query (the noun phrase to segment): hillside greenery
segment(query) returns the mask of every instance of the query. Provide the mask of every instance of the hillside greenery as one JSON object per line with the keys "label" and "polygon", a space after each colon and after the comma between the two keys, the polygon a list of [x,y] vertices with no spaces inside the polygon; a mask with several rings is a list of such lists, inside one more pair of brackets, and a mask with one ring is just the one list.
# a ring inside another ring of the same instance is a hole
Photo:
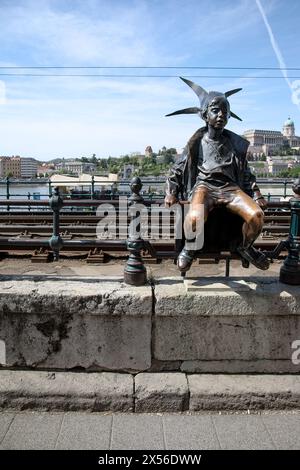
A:
{"label": "hillside greenery", "polygon": [[140,176],[155,176],[166,175],[170,167],[174,163],[177,152],[175,148],[163,148],[158,154],[154,153],[150,156],[143,156],[135,155],[131,156],[127,155],[121,156],[117,158],[115,157],[101,158],[97,159],[94,154],[92,158],[81,157],[81,162],[90,162],[96,164],[96,169],[95,174],[102,175],[109,173],[119,174],[121,177],[124,169],[124,165],[134,165],[134,170],[133,175]]}

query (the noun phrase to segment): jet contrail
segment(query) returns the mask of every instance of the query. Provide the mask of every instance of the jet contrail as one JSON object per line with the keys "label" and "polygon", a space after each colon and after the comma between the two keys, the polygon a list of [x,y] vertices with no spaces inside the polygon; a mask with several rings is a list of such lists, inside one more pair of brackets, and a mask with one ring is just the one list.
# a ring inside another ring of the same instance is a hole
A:
{"label": "jet contrail", "polygon": [[291,88],[291,84],[288,78],[286,70],[286,65],[285,63],[279,47],[274,36],[272,29],[269,23],[264,10],[261,4],[260,0],[256,0],[256,3],[261,14],[267,30],[269,35],[271,44],[280,66],[283,75],[289,87]]}
{"label": "jet contrail", "polygon": [[260,0],[255,0],[262,17],[268,33],[272,47],[276,56],[283,76],[286,82],[292,93],[292,102],[299,107],[300,103],[300,80],[296,80],[291,83],[289,79],[287,74],[286,65],[283,57],[279,47],[274,36],[272,29],[269,23],[262,5]]}

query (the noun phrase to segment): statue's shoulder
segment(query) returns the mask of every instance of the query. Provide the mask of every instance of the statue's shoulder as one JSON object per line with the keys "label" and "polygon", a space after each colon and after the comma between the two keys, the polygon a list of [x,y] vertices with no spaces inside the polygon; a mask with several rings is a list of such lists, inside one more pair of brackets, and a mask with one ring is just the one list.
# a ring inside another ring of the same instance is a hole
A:
{"label": "statue's shoulder", "polygon": [[248,140],[241,136],[229,130],[225,129],[224,129],[223,133],[230,141],[240,157],[245,157],[249,146],[250,144]]}
{"label": "statue's shoulder", "polygon": [[187,144],[187,150],[191,157],[195,154],[198,155],[198,151],[200,142],[204,134],[207,129],[205,126],[199,129],[192,135]]}

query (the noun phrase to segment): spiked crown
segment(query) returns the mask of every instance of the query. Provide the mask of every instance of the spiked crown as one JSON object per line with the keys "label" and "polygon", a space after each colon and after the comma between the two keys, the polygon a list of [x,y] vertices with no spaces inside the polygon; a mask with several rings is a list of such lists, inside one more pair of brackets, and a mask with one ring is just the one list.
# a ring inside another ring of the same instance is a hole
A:
{"label": "spiked crown", "polygon": [[[166,115],[166,116],[170,116],[182,114],[200,114],[202,118],[204,113],[207,109],[207,108],[214,98],[222,97],[228,101],[227,98],[233,94],[239,92],[243,88],[239,88],[228,91],[223,94],[219,92],[213,91],[208,92],[200,86],[189,80],[182,77],[180,77],[187,85],[191,87],[198,97],[200,102],[200,108],[196,107],[185,108]],[[243,120],[230,110],[230,116],[241,121]]]}

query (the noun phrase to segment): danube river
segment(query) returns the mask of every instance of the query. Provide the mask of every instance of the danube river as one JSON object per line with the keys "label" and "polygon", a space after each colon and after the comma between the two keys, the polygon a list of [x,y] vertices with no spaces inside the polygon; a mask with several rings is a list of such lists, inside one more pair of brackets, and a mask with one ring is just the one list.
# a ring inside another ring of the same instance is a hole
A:
{"label": "danube river", "polygon": [[[47,199],[49,196],[49,186],[47,182],[43,183],[39,182],[35,183],[15,183],[11,182],[9,185],[9,199]],[[258,182],[258,183],[264,196],[268,196],[270,193],[272,200],[277,200],[284,195],[284,184],[281,182]],[[155,181],[154,179],[150,181],[145,179],[143,186],[142,193],[145,194],[153,193],[157,192],[163,195],[165,186],[163,181]],[[5,181],[0,181],[0,199],[6,199],[7,195],[7,187]],[[122,193],[127,192],[129,193],[129,183],[119,183],[119,189]],[[292,182],[290,180],[286,186],[286,196],[293,196],[293,192],[291,188]],[[87,185],[79,188],[87,191],[90,189]],[[95,190],[100,188],[95,184]]]}

